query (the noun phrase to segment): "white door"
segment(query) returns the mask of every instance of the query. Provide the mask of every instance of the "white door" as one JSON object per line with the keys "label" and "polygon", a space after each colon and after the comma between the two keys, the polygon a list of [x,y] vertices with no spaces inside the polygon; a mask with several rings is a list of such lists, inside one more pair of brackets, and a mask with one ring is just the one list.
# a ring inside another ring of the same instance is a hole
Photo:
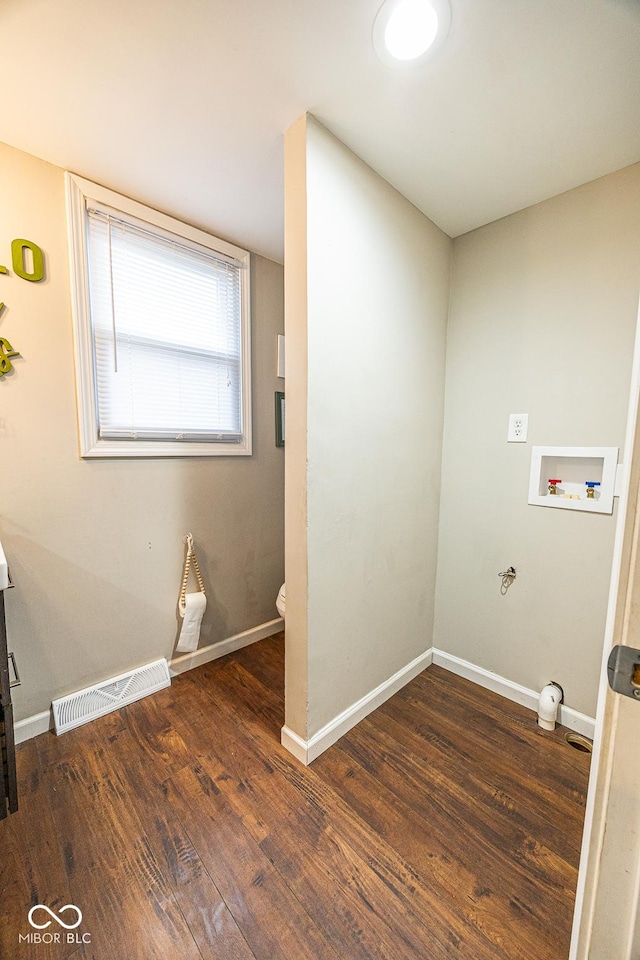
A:
{"label": "white door", "polygon": [[640,960],[640,918],[638,914],[638,897],[640,889],[640,701],[614,693],[608,687],[606,665],[610,649],[615,643],[640,648],[640,420],[637,415],[640,387],[640,337],[637,333],[631,387],[631,394],[624,455],[627,468],[624,486],[620,500],[594,746],[570,956],[570,960]]}

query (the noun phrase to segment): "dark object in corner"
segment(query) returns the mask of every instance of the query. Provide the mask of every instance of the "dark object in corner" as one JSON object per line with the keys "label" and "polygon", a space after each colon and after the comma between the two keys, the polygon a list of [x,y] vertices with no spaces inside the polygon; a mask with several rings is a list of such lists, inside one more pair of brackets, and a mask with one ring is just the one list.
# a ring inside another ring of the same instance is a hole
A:
{"label": "dark object in corner", "polygon": [[7,814],[16,812],[18,808],[17,784],[13,717],[13,708],[11,698],[11,683],[9,673],[9,659],[7,643],[6,625],[4,601],[4,592],[0,590],[0,744],[2,759],[2,789],[0,797],[0,819],[6,818]]}
{"label": "dark object in corner", "polygon": [[275,425],[276,447],[283,447],[285,443],[285,393],[280,391],[275,391]]}

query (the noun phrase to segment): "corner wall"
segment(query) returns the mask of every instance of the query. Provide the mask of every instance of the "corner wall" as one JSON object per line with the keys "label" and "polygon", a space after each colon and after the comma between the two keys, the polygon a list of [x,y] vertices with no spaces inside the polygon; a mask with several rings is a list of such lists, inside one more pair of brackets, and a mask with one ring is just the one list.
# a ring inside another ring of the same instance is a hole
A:
{"label": "corner wall", "polygon": [[[447,353],[446,395],[437,597],[434,646],[536,691],[552,679],[563,685],[567,704],[594,717],[603,640],[614,533],[614,516],[535,507],[526,504],[532,445],[623,445],[640,281],[640,165],[635,165],[455,239]],[[528,443],[506,443],[508,414],[529,413]],[[513,564],[519,575],[505,597],[500,595],[498,572]]]}
{"label": "corner wall", "polygon": [[[11,272],[0,276],[0,332],[21,354],[13,374],[0,378],[0,534],[17,588],[6,593],[9,642],[16,655],[24,684],[13,691],[16,720],[47,710],[52,699],[163,656],[170,659],[178,629],[176,609],[182,571],[184,534],[194,532],[209,603],[201,631],[201,646],[212,644],[277,618],[275,598],[283,577],[283,453],[274,443],[274,391],[283,388],[275,374],[276,336],[283,328],[282,266],[258,257],[252,258],[253,313],[252,317],[254,456],[241,458],[105,461],[81,461],[78,451],[63,170],[0,144],[0,194],[2,198],[0,261]],[[10,247],[13,238],[28,238],[44,249],[48,273],[42,283],[28,283],[12,274]]]}
{"label": "corner wall", "polygon": [[[305,117],[286,136],[287,238],[287,281],[286,320],[287,351],[286,542],[287,615],[287,727],[305,741],[428,650],[431,645],[434,606],[443,412],[445,342],[451,241],[402,196],[311,117]],[[289,256],[294,247],[297,251],[295,268]]]}

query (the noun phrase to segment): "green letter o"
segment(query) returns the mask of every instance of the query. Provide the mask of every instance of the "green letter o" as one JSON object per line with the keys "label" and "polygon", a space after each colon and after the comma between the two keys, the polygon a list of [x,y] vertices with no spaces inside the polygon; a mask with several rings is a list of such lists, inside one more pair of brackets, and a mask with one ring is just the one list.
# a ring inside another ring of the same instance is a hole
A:
{"label": "green letter o", "polygon": [[[11,244],[12,254],[12,263],[15,274],[23,279],[33,282],[37,282],[43,279],[44,275],[44,259],[42,250],[38,245],[30,241],[23,239],[14,239]],[[24,253],[25,248],[31,249],[33,259],[33,272],[29,274],[25,268]]]}

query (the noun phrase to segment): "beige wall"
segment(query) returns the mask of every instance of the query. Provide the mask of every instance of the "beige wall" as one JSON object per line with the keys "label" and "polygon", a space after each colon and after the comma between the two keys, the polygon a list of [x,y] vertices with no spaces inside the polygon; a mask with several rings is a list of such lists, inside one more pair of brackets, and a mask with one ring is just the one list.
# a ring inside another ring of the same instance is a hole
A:
{"label": "beige wall", "polygon": [[[305,739],[429,648],[431,640],[434,604],[443,411],[444,363],[451,241],[402,196],[310,117],[297,123],[287,136],[287,192],[293,190],[287,216],[287,258],[292,244],[306,246],[306,262],[297,261],[297,281],[288,281],[286,313],[288,410],[294,397],[305,405],[307,419],[287,428],[287,725]],[[291,590],[294,581],[307,597]]]}
{"label": "beige wall", "polygon": [[[594,716],[614,533],[614,517],[527,506],[531,445],[623,445],[640,278],[640,165],[635,165],[456,239],[448,336],[445,423],[435,646],[537,691],[551,679],[563,684],[568,705]],[[529,412],[528,444],[506,443],[508,416],[510,412]],[[500,596],[498,572],[513,563],[519,576],[506,596]]]}
{"label": "beige wall", "polygon": [[0,331],[21,353],[13,375],[0,378],[0,534],[17,588],[6,595],[10,644],[17,656],[24,684],[14,692],[17,720],[47,709],[52,699],[155,658],[171,656],[177,632],[176,607],[183,557],[182,536],[193,531],[208,592],[208,606],[201,633],[201,645],[211,644],[275,618],[275,597],[283,577],[283,451],[274,446],[274,390],[283,388],[275,375],[276,335],[283,330],[282,266],[257,257],[253,259],[254,456],[248,458],[99,462],[80,461],[78,454],[63,171],[5,146],[0,146],[0,264],[10,265],[10,241],[24,236],[44,248],[47,265],[47,281],[36,284],[0,274],[0,298],[6,305],[0,316]]}
{"label": "beige wall", "polygon": [[[426,649],[431,644],[440,483],[444,343],[449,287],[450,241],[391,187],[313,120],[304,118],[287,136],[288,377],[287,460],[287,725],[306,738]],[[634,166],[456,239],[447,360],[446,413],[435,645],[536,690],[551,678],[563,683],[571,707],[593,714],[613,533],[613,518],[529,507],[526,500],[531,444],[622,444],[640,272],[640,166]],[[0,532],[18,588],[6,595],[10,639],[24,679],[15,696],[17,719],[45,710],[53,698],[159,656],[170,656],[176,633],[175,605],[182,558],[181,536],[190,528],[196,537],[210,597],[200,644],[210,644],[271,619],[282,572],[282,452],[273,445],[273,392],[283,386],[275,376],[275,335],[282,330],[282,267],[260,258],[253,259],[254,457],[214,460],[82,462],[78,455],[62,170],[0,145],[0,263],[10,266],[10,240],[31,238],[47,253],[47,281],[31,285],[12,274],[0,275],[0,331],[22,354],[12,375],[0,379]],[[529,443],[505,443],[508,412],[530,413]],[[499,595],[497,571],[513,562],[520,577],[505,598]]]}

